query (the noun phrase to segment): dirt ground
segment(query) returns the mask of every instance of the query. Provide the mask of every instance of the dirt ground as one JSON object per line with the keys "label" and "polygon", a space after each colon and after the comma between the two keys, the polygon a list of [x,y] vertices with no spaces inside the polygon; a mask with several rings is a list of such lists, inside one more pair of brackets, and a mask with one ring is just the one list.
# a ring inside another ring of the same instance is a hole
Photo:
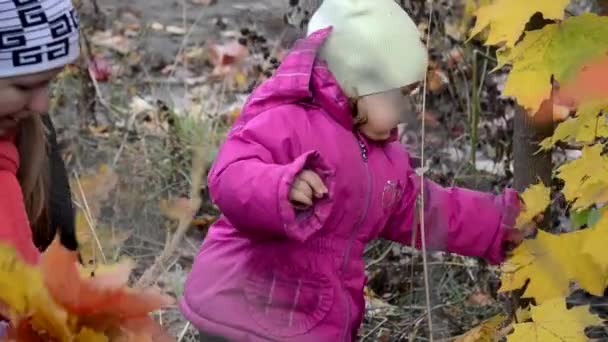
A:
{"label": "dirt ground", "polygon": [[[200,129],[191,118],[228,117],[242,104],[257,76],[246,74],[246,81],[239,81],[239,74],[229,76],[234,86],[224,78],[211,77],[214,68],[204,61],[209,44],[222,44],[233,39],[243,27],[254,31],[267,42],[251,47],[278,53],[297,37],[299,31],[285,26],[283,20],[288,0],[219,0],[211,5],[195,4],[196,0],[171,1],[163,0],[97,0],[102,13],[96,13],[90,0],[83,0],[81,14],[91,56],[101,61],[111,76],[94,81],[85,73],[68,75],[59,81],[55,93],[57,105],[52,114],[58,129],[65,159],[74,179],[99,176],[100,165],[108,165],[117,175],[117,185],[104,190],[88,189],[84,192],[89,201],[98,200],[99,209],[94,228],[102,239],[104,256],[111,260],[126,255],[139,264],[134,280],[152,265],[165,248],[177,225],[162,213],[161,200],[188,196],[192,185],[192,151],[204,149],[208,163],[212,160],[224,129]],[[489,127],[478,136],[488,142],[478,152],[477,169],[491,170],[484,172],[472,170],[469,164],[467,104],[471,97],[464,92],[471,77],[465,66],[443,71],[441,76],[449,79],[451,84],[439,87],[428,106],[427,158],[434,171],[431,176],[443,184],[464,184],[474,188],[497,189],[509,182],[510,176],[504,174],[504,165],[494,162],[510,163],[502,154],[509,147],[504,141],[510,130],[500,121],[512,113],[507,100],[499,99],[496,88],[501,75],[494,75],[482,86],[486,94],[480,125]],[[367,295],[368,303],[361,341],[426,341],[426,310],[420,252],[381,241],[368,246],[366,256],[370,283]],[[459,335],[500,309],[500,299],[491,297],[497,285],[495,270],[476,260],[437,253],[430,256],[432,311],[436,338],[447,338]],[[155,283],[179,298],[183,283],[210,220],[218,212],[205,200],[195,223],[169,259]],[[180,341],[195,341],[195,331],[174,308],[161,313],[158,318]],[[450,63],[449,55],[467,52],[454,49],[455,43],[444,34],[445,25],[439,16],[432,44],[438,47],[434,54],[439,66]],[[419,150],[419,118],[413,117],[405,128],[404,141],[415,151]],[[88,235],[83,243],[93,250],[97,242]],[[252,56],[248,60],[264,69],[269,66]],[[100,189],[109,180],[102,177],[96,182]],[[203,200],[209,199],[203,190]]]}

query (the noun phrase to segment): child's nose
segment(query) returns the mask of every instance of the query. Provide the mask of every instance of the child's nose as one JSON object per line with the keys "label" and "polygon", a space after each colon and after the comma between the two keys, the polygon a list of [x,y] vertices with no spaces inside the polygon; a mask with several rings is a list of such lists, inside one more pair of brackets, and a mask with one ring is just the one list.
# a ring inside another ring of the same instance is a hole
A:
{"label": "child's nose", "polygon": [[36,88],[30,90],[30,95],[29,102],[27,106],[28,110],[38,114],[42,114],[47,112],[49,107],[48,89],[48,85],[43,85]]}

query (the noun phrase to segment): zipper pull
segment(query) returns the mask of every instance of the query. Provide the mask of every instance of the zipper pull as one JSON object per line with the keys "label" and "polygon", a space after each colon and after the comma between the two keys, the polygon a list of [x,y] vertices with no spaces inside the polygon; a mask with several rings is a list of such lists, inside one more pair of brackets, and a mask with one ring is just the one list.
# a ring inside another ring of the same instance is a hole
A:
{"label": "zipper pull", "polygon": [[361,139],[358,139],[359,146],[361,151],[362,159],[363,157],[364,162],[366,162],[368,161],[367,148],[364,143]]}

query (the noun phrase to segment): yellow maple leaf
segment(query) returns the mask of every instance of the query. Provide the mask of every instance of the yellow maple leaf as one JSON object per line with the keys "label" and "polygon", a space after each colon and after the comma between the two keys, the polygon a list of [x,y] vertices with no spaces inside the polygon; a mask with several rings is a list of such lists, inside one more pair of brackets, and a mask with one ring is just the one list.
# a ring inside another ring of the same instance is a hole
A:
{"label": "yellow maple leaf", "polygon": [[490,342],[499,341],[498,330],[505,321],[507,317],[503,314],[499,314],[487,320],[476,327],[468,331],[468,332],[454,340],[454,342]]}
{"label": "yellow maple leaf", "polygon": [[475,25],[471,32],[471,36],[475,36],[488,26],[490,28],[485,45],[495,45],[503,43],[508,47],[513,47],[523,32],[527,23],[536,12],[542,12],[544,19],[562,19],[564,15],[564,11],[570,0],[538,0],[534,1],[526,0],[496,0],[490,4],[479,8],[476,12],[477,20]]}
{"label": "yellow maple leaf", "polygon": [[40,332],[44,331],[46,335],[53,337],[60,341],[69,341],[72,335],[68,323],[68,313],[57,305],[51,297],[44,284],[42,273],[38,267],[26,264],[19,258],[14,247],[0,243],[0,303],[9,312],[0,312],[14,323],[28,320],[34,330]]}
{"label": "yellow maple leaf", "polygon": [[513,251],[513,256],[502,265],[501,286],[499,292],[511,291],[523,288],[529,279],[529,283],[523,295],[526,298],[535,298],[537,303],[543,303],[549,300],[565,296],[569,293],[571,281],[576,281],[579,285],[590,293],[596,295],[601,295],[604,291],[608,275],[597,271],[597,265],[591,257],[581,252],[583,243],[590,233],[590,229],[575,232],[555,235],[539,230],[536,238],[525,241]]}
{"label": "yellow maple leaf", "polygon": [[540,214],[542,214],[550,203],[550,188],[546,187],[541,181],[525,190],[521,195],[521,197],[525,205],[524,209],[517,218],[516,225],[517,227],[521,227],[527,223],[531,222]]}
{"label": "yellow maple leaf", "polygon": [[574,210],[586,209],[595,204],[601,204],[608,203],[608,179],[604,179],[602,180],[588,181],[584,183],[580,190],[581,195],[576,201],[571,208]]}
{"label": "yellow maple leaf", "polygon": [[517,320],[517,322],[524,322],[528,321],[532,319],[530,308],[523,308],[519,307],[521,308],[517,308],[515,313],[515,317]]}
{"label": "yellow maple leaf", "polygon": [[[608,36],[608,17],[585,13],[579,16],[571,17],[561,23],[550,24],[539,30],[526,32],[523,40],[512,48],[502,50],[499,55],[499,68],[506,64],[512,64],[512,69],[508,77],[502,95],[515,97],[518,103],[532,113],[536,113],[542,101],[550,98],[552,87],[552,78],[560,83],[564,83],[576,75],[584,64],[608,52],[608,40],[604,37]],[[534,4],[538,1],[526,1]]]}
{"label": "yellow maple leaf", "polygon": [[86,218],[84,210],[78,209],[76,216],[76,234],[79,244],[79,251],[83,264],[93,264],[110,258],[124,243],[132,234],[132,230],[118,229],[96,222],[93,227]]}
{"label": "yellow maple leaf", "polygon": [[74,194],[74,200],[80,204],[76,212],[75,224],[76,230],[76,235],[79,242],[79,250],[83,263],[88,264],[106,260],[110,256],[131,236],[132,231],[121,229],[114,229],[96,221],[100,214],[102,203],[108,199],[110,194],[116,187],[119,179],[117,174],[108,166],[104,164],[98,168],[97,172],[89,175],[85,175],[71,181],[71,187]]}
{"label": "yellow maple leaf", "polygon": [[104,334],[85,327],[81,329],[79,333],[75,336],[74,342],[109,342],[109,341],[108,337]]}
{"label": "yellow maple leaf", "polygon": [[527,323],[514,324],[514,332],[508,336],[508,342],[562,342],[566,341],[571,342],[586,342],[589,340],[584,333],[586,327],[594,325],[599,325],[603,322],[599,317],[594,315],[589,312],[589,306],[579,306],[568,310],[564,298],[556,298],[540,305],[531,307],[531,313],[533,322]]}
{"label": "yellow maple leaf", "polygon": [[600,212],[600,220],[591,228],[588,236],[583,243],[582,248],[582,252],[592,258],[601,270],[596,272],[608,273],[608,252],[606,249],[606,243],[608,240],[608,208],[603,208]]}
{"label": "yellow maple leaf", "polygon": [[559,124],[556,128],[552,137],[547,138],[540,143],[541,150],[547,150],[553,147],[559,141],[566,142],[573,141],[579,143],[593,143],[597,137],[608,137],[608,121],[604,118],[598,115],[602,110],[608,111],[608,101],[605,100],[600,102],[593,101],[582,104],[578,110],[575,118],[571,118]]}
{"label": "yellow maple leaf", "polygon": [[563,165],[558,170],[558,177],[566,183],[562,191],[568,201],[574,202],[573,209],[582,209],[584,204],[590,204],[598,202],[607,194],[600,190],[608,189],[608,179],[606,176],[608,173],[608,157],[602,154],[604,146],[600,144],[584,147],[580,158]]}

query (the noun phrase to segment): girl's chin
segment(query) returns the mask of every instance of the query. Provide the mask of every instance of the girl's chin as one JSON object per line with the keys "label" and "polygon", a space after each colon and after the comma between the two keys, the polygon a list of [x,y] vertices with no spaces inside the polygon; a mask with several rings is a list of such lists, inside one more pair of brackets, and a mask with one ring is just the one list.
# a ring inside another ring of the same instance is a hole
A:
{"label": "girl's chin", "polygon": [[369,139],[373,141],[383,141],[388,140],[391,136],[391,131],[387,132],[377,133],[379,132],[368,132],[362,131],[363,134]]}

